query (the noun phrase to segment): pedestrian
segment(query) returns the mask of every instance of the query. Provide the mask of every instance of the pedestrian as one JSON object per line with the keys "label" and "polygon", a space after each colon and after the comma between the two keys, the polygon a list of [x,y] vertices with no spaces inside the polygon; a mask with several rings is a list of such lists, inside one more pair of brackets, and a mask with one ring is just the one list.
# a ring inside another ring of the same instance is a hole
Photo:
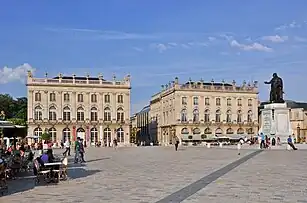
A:
{"label": "pedestrian", "polygon": [[78,163],[80,158],[80,138],[79,136],[75,142],[75,148],[74,146],[75,150],[75,154],[74,163]]}
{"label": "pedestrian", "polygon": [[238,155],[240,155],[241,145],[243,144],[241,142],[242,138],[238,143],[237,145]]}
{"label": "pedestrian", "polygon": [[266,148],[265,147],[265,135],[262,133],[260,133],[260,138],[261,140],[260,145],[260,149]]}
{"label": "pedestrian", "polygon": [[179,139],[176,135],[175,137],[175,151],[178,151],[178,147],[180,142],[179,143]]}
{"label": "pedestrian", "polygon": [[79,150],[81,159],[81,163],[85,163],[86,161],[84,159],[85,148],[83,143],[83,139],[80,140],[80,145]]}
{"label": "pedestrian", "polygon": [[113,146],[116,151],[117,148],[118,143],[117,145],[117,139],[115,137],[113,140]]}
{"label": "pedestrian", "polygon": [[70,141],[67,139],[64,145],[65,146],[65,150],[63,154],[63,156],[67,156],[66,155],[70,156]]}
{"label": "pedestrian", "polygon": [[293,150],[297,150],[297,149],[294,145],[292,140],[291,135],[290,135],[287,140],[288,144]]}

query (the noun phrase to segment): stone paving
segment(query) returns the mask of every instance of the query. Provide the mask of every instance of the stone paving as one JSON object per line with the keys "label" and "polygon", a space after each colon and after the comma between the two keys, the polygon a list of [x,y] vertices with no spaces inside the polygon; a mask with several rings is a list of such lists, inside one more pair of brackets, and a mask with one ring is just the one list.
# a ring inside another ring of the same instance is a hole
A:
{"label": "stone paving", "polygon": [[[307,177],[307,151],[303,150],[294,151],[272,150],[264,151],[243,163],[239,163],[238,159],[249,155],[256,151],[251,149],[241,150],[241,156],[237,155],[237,150],[231,149],[209,149],[202,147],[185,147],[176,152],[172,147],[133,147],[129,148],[119,148],[118,150],[102,148],[92,148],[87,150],[86,157],[88,161],[84,166],[70,163],[69,172],[70,179],[57,185],[50,185],[34,186],[33,178],[10,182],[10,194],[0,198],[0,202],[36,203],[60,202],[89,202],[96,203],[100,202],[147,203],[161,202],[167,197],[189,185],[191,189],[183,203],[196,202],[302,202],[307,202],[307,189],[306,185]],[[224,171],[223,176],[213,179],[211,174],[236,161],[241,165],[229,171]],[[192,185],[197,183],[204,186],[196,191]],[[210,182],[206,176],[211,177],[212,181]],[[175,199],[168,202],[179,202]]]}

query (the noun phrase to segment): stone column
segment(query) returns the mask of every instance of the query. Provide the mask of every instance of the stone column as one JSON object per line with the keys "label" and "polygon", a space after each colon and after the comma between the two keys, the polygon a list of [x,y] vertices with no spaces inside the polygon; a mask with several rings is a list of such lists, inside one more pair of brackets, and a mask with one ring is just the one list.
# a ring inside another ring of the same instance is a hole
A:
{"label": "stone column", "polygon": [[88,120],[89,118],[90,110],[91,106],[90,103],[90,92],[87,92],[85,95],[85,100],[84,105],[85,103],[84,107],[85,105],[85,120]]}
{"label": "stone column", "polygon": [[48,100],[49,98],[48,91],[44,91],[45,97],[43,97],[45,101],[44,100],[45,105],[43,106],[45,106],[44,110],[46,110],[44,112],[43,119],[46,120],[44,119],[48,120],[49,111]]}
{"label": "stone column", "polygon": [[33,90],[29,90],[28,93],[28,105],[27,103],[28,108],[27,111],[28,109],[27,115],[28,113],[28,120],[29,122],[32,118],[33,120],[33,113],[34,115],[33,108],[33,104],[34,106],[33,101]]}
{"label": "stone column", "polygon": [[57,114],[57,119],[58,121],[60,117],[62,121],[63,119],[63,97],[62,99],[63,92],[61,91],[57,92],[56,93],[56,97],[57,111],[56,110]]}
{"label": "stone column", "polygon": [[76,92],[71,92],[70,96],[71,98],[71,117],[72,121],[74,119],[76,119],[77,105],[77,96]]}

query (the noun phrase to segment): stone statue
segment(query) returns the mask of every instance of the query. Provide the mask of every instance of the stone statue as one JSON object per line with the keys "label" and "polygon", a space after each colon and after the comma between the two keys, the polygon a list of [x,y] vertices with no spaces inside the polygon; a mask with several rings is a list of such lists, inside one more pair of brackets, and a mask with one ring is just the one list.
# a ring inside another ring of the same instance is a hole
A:
{"label": "stone statue", "polygon": [[6,112],[2,111],[0,113],[0,121],[4,121],[5,119],[5,113]]}
{"label": "stone statue", "polygon": [[266,84],[271,84],[270,97],[270,102],[273,103],[284,103],[283,96],[284,92],[283,91],[283,80],[279,77],[278,76],[276,72],[275,74],[274,72],[273,77],[269,82],[263,82]]}

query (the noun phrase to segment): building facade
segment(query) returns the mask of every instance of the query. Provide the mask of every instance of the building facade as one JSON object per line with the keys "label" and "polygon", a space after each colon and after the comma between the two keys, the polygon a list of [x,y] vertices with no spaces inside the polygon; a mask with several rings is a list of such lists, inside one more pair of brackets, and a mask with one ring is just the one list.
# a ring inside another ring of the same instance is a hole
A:
{"label": "building facade", "polygon": [[138,131],[137,126],[137,117],[135,113],[134,115],[130,117],[130,143],[136,143],[137,131]]}
{"label": "building facade", "polygon": [[[287,105],[287,106],[289,109],[290,122],[293,134],[294,139],[295,137],[296,142],[306,142],[307,140],[307,103],[291,101],[292,100],[287,100],[285,101]],[[263,109],[263,108],[266,103],[265,101],[263,104],[262,102],[259,108],[260,110]],[[259,121],[261,125],[261,115],[259,112]]]}
{"label": "building facade", "polygon": [[149,114],[150,110],[150,106],[148,105],[149,106],[145,106],[141,111],[136,114],[137,120],[137,127],[139,130],[137,136],[138,143],[139,142],[141,142],[145,144],[150,144],[148,143],[154,142],[154,141],[151,136],[150,131],[150,119]]}
{"label": "building facade", "polygon": [[150,104],[150,116],[151,122],[156,122],[156,128],[151,131],[156,131],[157,137],[160,144],[171,144],[174,140],[174,135],[183,140],[203,140],[206,138],[217,136],[252,136],[258,132],[258,94],[257,81],[252,84],[244,82],[238,86],[234,80],[231,84],[223,82],[219,83],[213,81],[206,83],[201,80],[196,82],[191,80],[181,85],[176,77],[175,81],[163,86],[160,92],[152,96]]}
{"label": "building facade", "polygon": [[91,77],[88,75],[85,77],[78,77],[74,75],[71,77],[60,75],[53,78],[48,78],[46,73],[46,78],[34,78],[31,72],[28,72],[27,84],[28,102],[28,137],[36,137],[47,131],[50,133],[53,141],[58,143],[68,139],[72,141],[77,137],[81,137],[89,143],[93,144],[100,142],[105,146],[110,146],[115,137],[120,145],[125,145],[129,143],[130,139],[129,121],[130,113],[130,75],[126,76],[123,80],[117,80],[115,75],[111,81],[104,80],[102,74],[97,77]]}

